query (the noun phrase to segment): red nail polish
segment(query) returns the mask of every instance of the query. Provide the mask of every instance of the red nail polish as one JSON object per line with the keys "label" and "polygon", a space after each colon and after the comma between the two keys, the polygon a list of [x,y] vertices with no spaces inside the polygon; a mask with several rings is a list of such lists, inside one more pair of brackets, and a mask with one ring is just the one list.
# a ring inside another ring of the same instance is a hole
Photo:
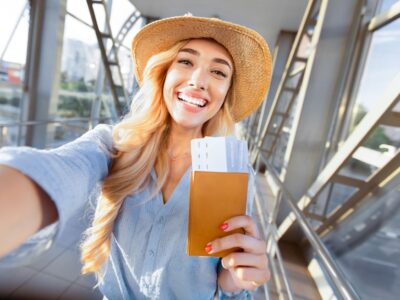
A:
{"label": "red nail polish", "polygon": [[211,244],[207,244],[205,248],[205,250],[207,253],[211,251],[212,249],[212,245]]}
{"label": "red nail polish", "polygon": [[228,228],[228,224],[226,223],[222,223],[224,224],[220,225],[220,229],[224,231]]}

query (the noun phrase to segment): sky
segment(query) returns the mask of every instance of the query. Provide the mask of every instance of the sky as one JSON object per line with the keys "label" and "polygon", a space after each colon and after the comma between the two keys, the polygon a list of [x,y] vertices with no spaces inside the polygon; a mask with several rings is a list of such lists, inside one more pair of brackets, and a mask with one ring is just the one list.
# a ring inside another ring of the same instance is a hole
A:
{"label": "sky", "polygon": [[[0,1],[0,55],[2,54],[12,31],[23,9],[28,1],[24,0],[15,0],[11,1]],[[4,60],[20,63],[24,63],[26,55],[26,46],[28,34],[28,30],[29,14],[27,10],[26,10],[23,17],[20,22],[8,48],[4,56]]]}
{"label": "sky", "polygon": [[368,110],[372,109],[380,99],[385,90],[396,75],[400,75],[400,19],[397,20],[377,31],[373,35],[371,46],[360,85],[359,92],[357,98],[357,102],[362,102],[364,107]]}

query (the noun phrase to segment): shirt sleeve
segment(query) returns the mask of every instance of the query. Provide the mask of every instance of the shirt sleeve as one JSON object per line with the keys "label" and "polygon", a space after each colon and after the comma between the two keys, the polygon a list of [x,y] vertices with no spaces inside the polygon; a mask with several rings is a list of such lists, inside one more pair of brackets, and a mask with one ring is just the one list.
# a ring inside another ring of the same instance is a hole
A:
{"label": "shirt sleeve", "polygon": [[238,292],[229,293],[227,292],[221,291],[223,290],[219,288],[218,291],[218,295],[217,299],[220,300],[251,300],[253,299],[251,293],[247,290],[242,290]]}
{"label": "shirt sleeve", "polygon": [[112,126],[102,124],[89,131],[74,141],[52,150],[41,150],[28,147],[5,147],[0,150],[0,163],[16,169],[29,177],[39,185],[50,197],[55,204],[59,215],[58,222],[43,228],[17,249],[12,252],[5,257],[0,259],[0,264],[5,260],[10,260],[14,257],[20,257],[29,252],[41,252],[37,249],[46,249],[45,245],[48,245],[51,239],[60,232],[62,232],[66,223],[79,209],[83,208],[90,196],[98,185],[107,175],[111,160],[112,142]]}

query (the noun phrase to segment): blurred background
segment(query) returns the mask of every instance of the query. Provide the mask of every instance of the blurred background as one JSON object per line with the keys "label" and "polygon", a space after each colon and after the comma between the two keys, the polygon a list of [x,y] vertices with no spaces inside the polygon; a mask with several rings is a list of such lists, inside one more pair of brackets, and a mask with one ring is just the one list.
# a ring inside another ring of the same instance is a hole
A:
{"label": "blurred background", "polygon": [[[254,215],[267,243],[272,279],[253,294],[256,299],[399,299],[400,291],[400,94],[400,0],[260,0],[180,1],[110,0],[106,1],[76,0],[2,0],[0,4],[0,146],[30,146],[38,148],[53,148],[73,140],[99,123],[114,124],[125,113],[132,98],[138,89],[130,56],[130,42],[138,30],[146,24],[158,19],[190,12],[196,16],[213,17],[235,22],[256,29],[267,41],[273,55],[273,76],[270,90],[261,108],[237,126],[237,134],[248,142],[250,160],[257,173]],[[46,254],[18,266],[8,267],[0,266],[0,298],[59,299],[102,299],[91,276],[80,276],[78,244],[87,222],[81,215],[77,217]]]}

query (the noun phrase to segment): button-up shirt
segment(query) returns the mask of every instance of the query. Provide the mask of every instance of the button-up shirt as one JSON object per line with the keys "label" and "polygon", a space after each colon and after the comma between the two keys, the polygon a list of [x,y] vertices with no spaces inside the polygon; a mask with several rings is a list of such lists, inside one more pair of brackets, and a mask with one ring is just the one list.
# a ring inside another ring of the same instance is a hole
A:
{"label": "button-up shirt", "polygon": [[[156,182],[156,173],[152,170],[150,182],[146,188],[126,198],[115,222],[111,238],[111,253],[101,268],[104,276],[99,288],[106,299],[213,299],[248,299],[250,293],[244,290],[231,298],[218,289],[217,278],[220,267],[220,259],[215,257],[195,257],[186,255],[186,247],[188,219],[189,180],[191,168],[189,167],[166,203],[164,203],[162,193],[158,192],[155,196],[150,195]],[[102,180],[107,176],[111,160],[110,155],[112,148],[111,126],[101,124],[76,140],[59,148],[50,150],[40,150],[27,147],[5,147],[0,150],[0,163],[16,168],[28,176],[46,191],[56,205],[59,215],[58,222],[43,229],[17,249],[0,260],[0,264],[5,265],[45,251],[50,240],[56,240],[64,229],[67,222],[71,217],[82,211],[85,204],[98,197]],[[254,178],[253,170],[249,166],[249,180],[247,214],[251,212]],[[93,213],[95,203],[89,206]]]}

